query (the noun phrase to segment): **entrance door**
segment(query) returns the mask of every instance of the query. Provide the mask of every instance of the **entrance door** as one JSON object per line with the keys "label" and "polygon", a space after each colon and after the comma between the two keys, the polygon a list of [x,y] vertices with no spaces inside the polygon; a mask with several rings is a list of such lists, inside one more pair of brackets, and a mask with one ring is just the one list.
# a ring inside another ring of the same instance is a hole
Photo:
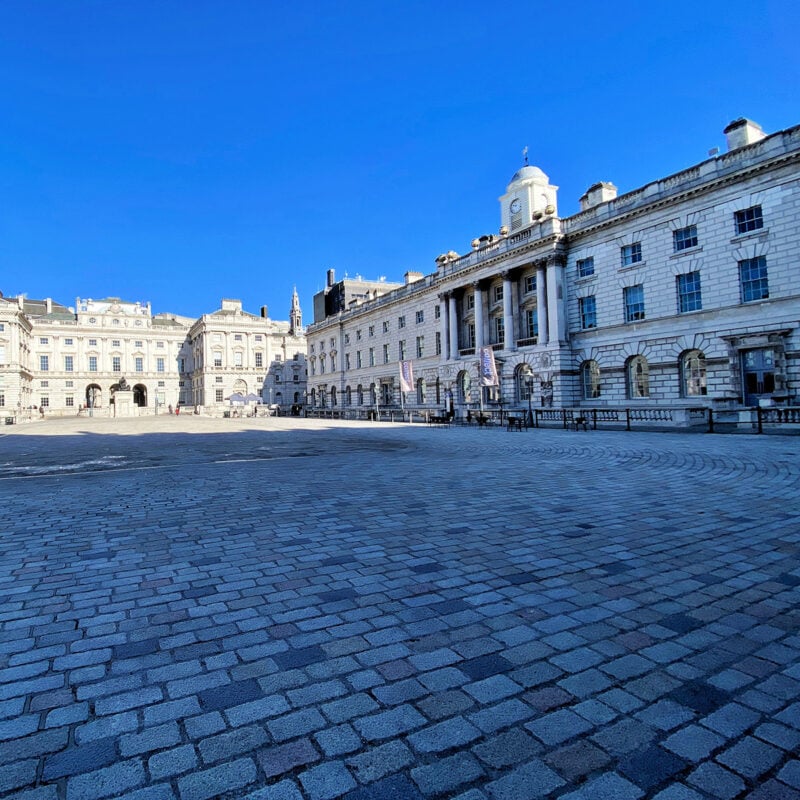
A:
{"label": "entrance door", "polygon": [[742,352],[742,367],[744,387],[744,403],[751,406],[757,405],[761,398],[770,397],[775,390],[774,369],[774,351],[770,349],[761,349]]}

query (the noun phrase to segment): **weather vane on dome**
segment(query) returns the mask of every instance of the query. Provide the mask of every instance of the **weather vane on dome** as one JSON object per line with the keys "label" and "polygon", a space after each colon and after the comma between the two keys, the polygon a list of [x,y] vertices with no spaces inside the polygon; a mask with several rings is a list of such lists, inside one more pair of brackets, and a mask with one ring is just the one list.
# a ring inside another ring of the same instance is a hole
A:
{"label": "weather vane on dome", "polygon": [[524,158],[525,166],[528,166],[528,147],[527,145],[523,148],[522,153]]}

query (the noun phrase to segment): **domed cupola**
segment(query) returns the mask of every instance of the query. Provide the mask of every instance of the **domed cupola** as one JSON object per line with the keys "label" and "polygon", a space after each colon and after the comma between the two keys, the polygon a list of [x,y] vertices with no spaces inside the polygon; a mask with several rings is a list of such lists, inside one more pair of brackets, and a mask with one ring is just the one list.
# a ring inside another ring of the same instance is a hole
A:
{"label": "domed cupola", "polygon": [[512,234],[546,217],[555,216],[557,212],[556,198],[558,187],[551,185],[548,177],[540,168],[527,164],[527,147],[525,152],[526,164],[514,173],[504,195],[499,198],[501,205],[501,227],[505,227],[508,232]]}

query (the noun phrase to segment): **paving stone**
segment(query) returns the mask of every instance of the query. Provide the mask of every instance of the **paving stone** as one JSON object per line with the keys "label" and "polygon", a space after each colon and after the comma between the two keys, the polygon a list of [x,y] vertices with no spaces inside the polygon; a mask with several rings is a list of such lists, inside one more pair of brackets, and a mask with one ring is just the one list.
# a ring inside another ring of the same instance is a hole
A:
{"label": "paving stone", "polygon": [[106,738],[80,746],[70,748],[49,756],[45,760],[42,776],[43,780],[50,781],[63,777],[92,771],[117,760],[116,749],[116,741],[112,738]]}
{"label": "paving stone", "polygon": [[347,765],[353,770],[357,779],[363,783],[371,783],[393,773],[397,772],[414,763],[415,759],[408,747],[398,739],[362,752],[346,760]]}
{"label": "paving stone", "polygon": [[328,761],[299,774],[299,779],[310,800],[332,800],[341,796],[356,786],[355,782],[344,764],[337,761]]}
{"label": "paving stone", "polygon": [[168,779],[194,769],[197,765],[198,761],[193,745],[183,745],[169,750],[165,750],[150,757],[148,767],[151,775],[154,780]]}
{"label": "paving stone", "polygon": [[128,761],[122,761],[108,767],[84,774],[69,777],[67,781],[66,794],[68,800],[94,800],[127,793],[145,782],[146,777],[144,768],[140,760],[136,759]]}
{"label": "paving stone", "polygon": [[532,800],[546,796],[550,792],[564,785],[564,781],[546,765],[540,760],[533,758],[523,765],[518,767],[500,779],[490,782],[486,786],[487,793],[494,800]]}
{"label": "paving stone", "polygon": [[607,773],[589,781],[577,791],[562,795],[560,800],[638,800],[644,796],[644,792],[637,786],[615,773]]}
{"label": "paving stone", "polygon": [[263,698],[263,692],[255,679],[241,681],[237,681],[199,691],[198,697],[204,709],[208,711],[228,709],[245,703]]}
{"label": "paving stone", "polygon": [[477,760],[472,755],[465,753],[459,753],[441,759],[429,765],[416,767],[411,770],[411,777],[423,795],[437,795],[453,792],[460,787],[475,781],[484,775],[484,771]]}
{"label": "paving stone", "polygon": [[525,725],[525,727],[545,744],[551,746],[557,745],[586,732],[592,729],[592,725],[583,718],[569,710],[562,709],[545,715]]}
{"label": "paving stone", "polygon": [[748,800],[800,800],[800,792],[790,788],[785,784],[777,780],[771,779],[760,785],[753,792],[748,795]]}
{"label": "paving stone", "polygon": [[178,779],[178,788],[181,800],[209,800],[231,791],[242,788],[257,779],[257,773],[255,765],[250,758],[242,758],[237,760],[201,771],[190,774]]}
{"label": "paving stone", "polygon": [[624,719],[600,731],[591,737],[593,741],[605,750],[615,756],[620,757],[632,752],[646,748],[655,736],[654,730],[636,720]]}
{"label": "paving stone", "polygon": [[[362,786],[346,794],[342,800],[424,800],[423,796],[417,789],[405,776],[394,775],[378,781],[368,786]],[[465,796],[462,800],[469,800]]]}
{"label": "paving stone", "polygon": [[611,759],[607,753],[586,739],[579,740],[547,754],[544,758],[547,764],[555,770],[569,783],[575,783],[579,779],[608,765]]}
{"label": "paving stone", "polygon": [[527,760],[540,753],[542,748],[532,737],[520,729],[516,728],[497,735],[473,747],[472,752],[482,761],[494,769],[500,769],[511,766]]}
{"label": "paving stone", "polygon": [[326,727],[327,723],[317,709],[309,708],[266,721],[266,725],[272,737],[278,742],[297,737]]}
{"label": "paving stone", "polygon": [[308,738],[302,738],[295,741],[280,745],[274,745],[260,750],[257,755],[258,763],[268,779],[291,771],[297,767],[316,762],[322,757]]}
{"label": "paving stone", "polygon": [[737,742],[731,747],[717,756],[717,760],[730,769],[752,780],[756,779],[768,771],[782,760],[783,754],[779,749],[758,740],[749,736]]}
{"label": "paving stone", "polygon": [[236,756],[256,749],[266,743],[269,737],[264,729],[257,725],[250,725],[204,739],[198,743],[198,749],[205,763],[210,764],[220,760],[231,759]]}
{"label": "paving stone", "polygon": [[424,725],[427,721],[414,708],[408,705],[402,705],[391,710],[370,716],[362,717],[354,720],[353,724],[365,740],[372,741],[390,738],[411,731]]}
{"label": "paving stone", "polygon": [[326,756],[330,757],[353,753],[361,748],[361,739],[349,724],[343,724],[319,732],[314,735],[314,738]]}
{"label": "paving stone", "polygon": [[[519,700],[512,699],[467,715],[468,719],[485,733],[491,733],[511,726],[529,719],[534,713],[531,708]],[[420,703],[420,707],[425,714],[425,709]]]}
{"label": "paving stone", "polygon": [[730,800],[742,792],[746,786],[740,777],[717,764],[712,762],[705,762],[687,777],[687,782],[698,789],[722,800]]}
{"label": "paving stone", "polygon": [[408,735],[408,742],[417,751],[423,753],[435,753],[449,750],[466,745],[482,736],[481,731],[462,717],[455,717]]}
{"label": "paving stone", "polygon": [[295,783],[291,780],[287,779],[275,784],[259,789],[244,796],[241,800],[303,800],[302,794]]}
{"label": "paving stone", "polygon": [[688,766],[689,762],[657,746],[653,746],[641,751],[632,753],[622,759],[619,764],[618,771],[642,789],[648,791],[667,781],[677,774],[682,772]]}

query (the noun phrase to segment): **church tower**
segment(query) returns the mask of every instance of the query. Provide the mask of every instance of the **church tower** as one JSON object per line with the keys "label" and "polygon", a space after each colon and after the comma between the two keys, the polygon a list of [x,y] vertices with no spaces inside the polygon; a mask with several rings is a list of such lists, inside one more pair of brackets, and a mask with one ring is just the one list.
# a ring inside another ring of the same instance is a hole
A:
{"label": "church tower", "polygon": [[290,334],[296,336],[301,334],[302,330],[302,314],[300,306],[299,297],[295,286],[293,293],[291,308],[289,318],[290,330]]}

